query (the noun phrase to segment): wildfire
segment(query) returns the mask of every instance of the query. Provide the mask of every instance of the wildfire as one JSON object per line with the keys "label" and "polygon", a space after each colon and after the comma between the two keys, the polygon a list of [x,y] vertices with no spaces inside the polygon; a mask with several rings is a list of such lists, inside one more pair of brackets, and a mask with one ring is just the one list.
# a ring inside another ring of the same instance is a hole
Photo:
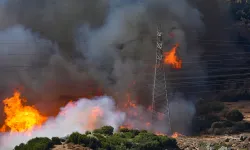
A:
{"label": "wildfire", "polygon": [[122,129],[126,128],[127,129],[132,129],[133,128],[132,125],[127,124],[127,125],[120,126],[119,128]]}
{"label": "wildfire", "polygon": [[92,129],[95,129],[98,125],[97,126],[99,119],[99,118],[103,116],[103,111],[100,107],[96,107],[92,109],[91,112],[91,113],[88,117],[89,122],[88,123],[88,127],[87,125],[88,129],[94,130]]}
{"label": "wildfire", "polygon": [[176,44],[169,52],[165,52],[164,55],[165,57],[164,62],[165,64],[169,64],[173,66],[171,67],[178,69],[182,68],[182,60],[177,57],[176,55],[177,49],[179,46],[179,44]]}
{"label": "wildfire", "polygon": [[172,136],[170,137],[175,138],[176,138],[180,136],[184,136],[183,135],[177,132],[174,132]]}
{"label": "wildfire", "polygon": [[41,115],[39,111],[33,106],[25,106],[22,104],[26,102],[26,100],[25,99],[21,99],[20,97],[20,93],[19,92],[15,92],[13,96],[10,98],[5,98],[7,99],[3,100],[4,106],[4,111],[6,115],[5,124],[1,127],[0,132],[5,132],[8,130],[5,128],[9,128],[11,132],[25,132],[30,131],[35,127],[40,127],[47,119],[47,117]]}
{"label": "wildfire", "polygon": [[166,136],[166,134],[160,132],[156,132],[153,134],[160,136]]}
{"label": "wildfire", "polygon": [[125,108],[131,108],[129,107],[133,108],[136,108],[137,107],[135,103],[131,100],[131,98],[130,94],[125,95],[127,96],[127,102],[125,104]]}

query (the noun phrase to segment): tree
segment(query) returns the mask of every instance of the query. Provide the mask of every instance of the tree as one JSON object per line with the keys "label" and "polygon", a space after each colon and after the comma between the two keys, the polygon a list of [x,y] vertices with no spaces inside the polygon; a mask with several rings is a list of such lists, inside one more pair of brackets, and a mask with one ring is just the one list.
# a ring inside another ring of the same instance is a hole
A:
{"label": "tree", "polygon": [[52,141],[53,145],[61,145],[62,144],[60,138],[56,137],[52,137]]}

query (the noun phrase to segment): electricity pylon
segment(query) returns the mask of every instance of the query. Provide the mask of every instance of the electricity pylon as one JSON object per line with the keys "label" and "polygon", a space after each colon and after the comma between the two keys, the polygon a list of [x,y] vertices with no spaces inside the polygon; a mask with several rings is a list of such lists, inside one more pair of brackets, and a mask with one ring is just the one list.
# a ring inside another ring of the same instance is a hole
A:
{"label": "electricity pylon", "polygon": [[169,133],[171,134],[172,130],[171,129],[171,123],[169,106],[168,95],[166,79],[166,74],[164,64],[163,44],[163,33],[160,28],[161,27],[157,27],[157,32],[156,51],[156,60],[154,74],[153,86],[152,101],[152,123],[154,123],[157,118],[159,114],[159,113],[164,114],[166,120],[168,124]]}

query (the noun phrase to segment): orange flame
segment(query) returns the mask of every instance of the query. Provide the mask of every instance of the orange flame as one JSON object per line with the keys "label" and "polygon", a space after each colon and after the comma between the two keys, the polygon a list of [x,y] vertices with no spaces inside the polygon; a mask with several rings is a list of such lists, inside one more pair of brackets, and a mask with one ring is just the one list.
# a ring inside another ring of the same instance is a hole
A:
{"label": "orange flame", "polygon": [[165,57],[164,62],[165,64],[169,64],[173,66],[171,67],[178,69],[182,68],[182,60],[178,58],[177,57],[176,55],[177,49],[179,46],[179,44],[176,44],[169,52],[165,52],[164,55]]}
{"label": "orange flame", "polygon": [[92,109],[91,112],[91,113],[88,117],[89,122],[88,123],[88,129],[91,130],[95,129],[98,125],[98,122],[99,118],[103,116],[103,111],[100,107],[96,107]]}
{"label": "orange flame", "polygon": [[25,99],[21,99],[20,97],[20,93],[19,92],[15,92],[13,96],[14,97],[4,99],[3,101],[4,105],[4,111],[6,115],[5,123],[1,128],[0,132],[5,132],[8,130],[5,128],[9,128],[11,132],[23,132],[30,131],[35,127],[40,127],[47,119],[47,117],[41,115],[39,111],[33,106],[25,106],[21,103],[25,103],[26,101]]}
{"label": "orange flame", "polygon": [[127,124],[127,125],[120,126],[119,128],[122,129],[126,128],[127,129],[132,129],[133,128],[132,125]]}
{"label": "orange flame", "polygon": [[160,132],[156,132],[153,134],[160,136],[166,136],[166,134]]}
{"label": "orange flame", "polygon": [[183,135],[177,132],[174,132],[172,136],[170,137],[175,138],[176,138],[180,136],[184,136]]}
{"label": "orange flame", "polygon": [[133,108],[136,108],[137,107],[135,103],[131,100],[131,95],[129,93],[125,96],[127,96],[127,103],[125,103],[125,108],[131,108],[129,107]]}

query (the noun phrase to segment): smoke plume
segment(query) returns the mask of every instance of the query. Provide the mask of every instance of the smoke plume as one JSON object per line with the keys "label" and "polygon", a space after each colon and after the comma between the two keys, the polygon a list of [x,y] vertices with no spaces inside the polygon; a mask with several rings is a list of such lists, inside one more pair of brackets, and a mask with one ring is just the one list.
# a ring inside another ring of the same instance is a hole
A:
{"label": "smoke plume", "polygon": [[[2,73],[0,75],[0,98],[4,99],[16,88],[20,88],[27,99],[46,115],[55,115],[59,112],[59,108],[73,97],[86,97],[89,93],[102,88],[102,92],[112,96],[120,107],[125,102],[127,93],[132,94],[132,99],[143,106],[148,106],[151,102],[152,84],[155,59],[155,44],[156,28],[159,23],[164,33],[164,50],[169,51],[175,43],[179,43],[178,55],[183,61],[183,68],[179,70],[168,69],[167,76],[168,90],[172,93],[176,91],[184,94],[180,101],[171,103],[172,110],[183,107],[190,121],[194,111],[191,102],[186,102],[185,91],[192,92],[202,87],[192,87],[195,77],[203,76],[202,81],[206,82],[207,73],[205,65],[200,63],[204,52],[209,51],[196,40],[201,36],[207,37],[218,32],[211,30],[210,24],[221,20],[213,20],[204,6],[214,7],[219,5],[215,0],[211,3],[204,1],[200,2],[195,0],[132,0],[125,1],[119,0],[32,0],[7,0],[1,2],[0,9],[0,52]],[[174,111],[171,116],[176,116]],[[185,128],[180,131],[186,132]],[[188,83],[183,86],[183,82]]]}
{"label": "smoke plume", "polygon": [[[160,0],[154,1],[133,1],[122,2],[117,0],[81,1],[78,0],[61,2],[45,0],[44,1],[8,0],[1,5],[1,33],[0,31],[2,54],[5,63],[1,67],[9,69],[1,74],[2,97],[6,97],[13,89],[22,87],[23,93],[30,101],[47,114],[55,114],[59,107],[65,103],[60,98],[65,95],[81,97],[85,96],[82,92],[88,89],[89,85],[85,83],[90,80],[94,82],[94,88],[101,87],[121,104],[124,101],[126,92],[132,93],[133,97],[143,104],[150,103],[150,96],[144,93],[151,93],[151,88],[148,88],[152,81],[152,72],[154,64],[155,46],[156,23],[160,22],[164,32],[165,50],[168,51],[177,41],[181,46],[178,52],[183,61],[187,61],[191,59],[190,54],[199,56],[203,50],[195,43],[190,46],[187,42],[189,37],[197,37],[203,27],[200,12],[187,1],[178,0],[173,2]],[[200,74],[193,71],[188,73],[176,73],[180,76],[194,76]],[[199,67],[198,62],[200,57],[198,57],[193,66],[185,65],[182,69],[187,70],[194,66]],[[43,109],[49,102],[51,109]],[[135,81],[136,85],[131,90],[131,84]],[[174,34],[173,38],[169,37],[170,31]],[[174,76],[169,75],[170,83]],[[188,30],[196,31],[191,33],[187,32]]]}

